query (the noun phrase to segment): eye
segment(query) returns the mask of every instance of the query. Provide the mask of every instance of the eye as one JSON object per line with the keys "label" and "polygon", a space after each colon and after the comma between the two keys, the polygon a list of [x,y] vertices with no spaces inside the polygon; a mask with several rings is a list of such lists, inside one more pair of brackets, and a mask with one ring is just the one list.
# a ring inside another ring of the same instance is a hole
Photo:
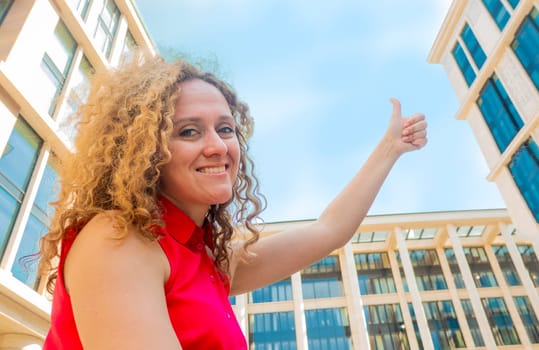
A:
{"label": "eye", "polygon": [[230,135],[235,133],[235,129],[230,126],[224,126],[218,129],[218,133],[224,135]]}
{"label": "eye", "polygon": [[199,132],[194,128],[185,128],[181,130],[180,129],[179,136],[182,137],[192,137],[196,136]]}

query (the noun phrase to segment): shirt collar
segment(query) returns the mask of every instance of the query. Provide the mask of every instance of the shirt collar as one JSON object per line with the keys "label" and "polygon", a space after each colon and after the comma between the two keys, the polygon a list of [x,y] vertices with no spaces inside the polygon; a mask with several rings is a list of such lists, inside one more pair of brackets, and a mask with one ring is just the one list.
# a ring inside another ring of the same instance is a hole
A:
{"label": "shirt collar", "polygon": [[159,196],[158,201],[160,205],[162,218],[165,224],[165,231],[179,243],[186,246],[192,250],[199,250],[200,244],[208,246],[213,252],[214,247],[213,240],[213,232],[211,228],[211,225],[206,222],[202,228],[196,225],[196,224],[191,218],[164,196]]}

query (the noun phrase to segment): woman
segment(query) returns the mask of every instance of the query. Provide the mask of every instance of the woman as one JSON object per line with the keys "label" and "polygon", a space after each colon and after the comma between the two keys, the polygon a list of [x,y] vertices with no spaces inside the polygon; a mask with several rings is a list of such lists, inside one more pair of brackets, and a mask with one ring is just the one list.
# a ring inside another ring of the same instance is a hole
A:
{"label": "woman", "polygon": [[[62,166],[60,177],[62,187],[50,231],[41,241],[41,272],[49,272],[54,259],[59,258],[58,269],[49,277],[48,288],[54,291],[51,327],[43,349],[246,349],[247,345],[228,302],[228,296],[249,291],[279,280],[320,259],[348,241],[364,217],[394,163],[403,153],[423,147],[426,143],[426,123],[422,114],[403,119],[398,100],[392,100],[393,110],[388,130],[361,170],[315,221],[305,226],[260,239],[256,227],[251,224],[264,207],[252,163],[248,156],[246,140],[251,134],[253,125],[247,105],[239,101],[231,88],[211,74],[203,72],[184,62],[167,63],[162,58],[142,56],[121,69],[104,73],[94,77],[88,103],[80,109],[81,121],[75,152]],[[243,224],[252,234],[250,240],[233,239],[233,225]]]}

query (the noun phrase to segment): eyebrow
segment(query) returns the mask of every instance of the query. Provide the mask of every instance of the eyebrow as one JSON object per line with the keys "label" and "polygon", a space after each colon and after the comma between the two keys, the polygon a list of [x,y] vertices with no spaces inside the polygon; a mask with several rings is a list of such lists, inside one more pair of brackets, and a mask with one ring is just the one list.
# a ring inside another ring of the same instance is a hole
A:
{"label": "eyebrow", "polygon": [[[173,126],[175,126],[179,124],[194,123],[195,123],[201,120],[201,118],[199,117],[189,117],[180,119],[176,120],[173,120]],[[229,120],[235,122],[235,118],[229,115],[223,115],[218,117],[218,121],[224,121]]]}

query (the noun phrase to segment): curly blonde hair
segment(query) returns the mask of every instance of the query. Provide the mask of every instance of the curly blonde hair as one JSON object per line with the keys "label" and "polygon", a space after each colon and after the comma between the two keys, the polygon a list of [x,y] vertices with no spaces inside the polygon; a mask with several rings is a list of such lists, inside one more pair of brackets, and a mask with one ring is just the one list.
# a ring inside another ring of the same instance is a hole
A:
{"label": "curly blonde hair", "polygon": [[140,234],[149,239],[157,239],[154,228],[162,225],[158,199],[161,167],[170,160],[171,156],[167,143],[172,130],[172,118],[179,93],[179,83],[194,79],[200,79],[216,87],[225,96],[237,126],[236,133],[240,146],[240,158],[238,176],[233,189],[233,196],[227,203],[211,206],[206,219],[214,231],[214,258],[216,266],[224,272],[228,273],[230,244],[234,231],[234,224],[242,223],[253,235],[244,243],[244,251],[260,237],[254,222],[265,206],[265,199],[260,193],[252,159],[248,155],[247,139],[252,135],[253,122],[247,105],[238,99],[233,89],[213,74],[202,70],[183,60],[168,62],[161,57],[139,52],[127,63],[118,68],[97,73],[92,77],[88,102],[78,109],[79,131],[75,141],[75,151],[62,161],[59,173],[61,189],[57,201],[53,203],[55,214],[51,221],[50,230],[41,238],[39,272],[41,276],[47,276],[47,290],[52,293],[57,276],[57,267],[53,267],[53,260],[59,256],[60,243],[70,229],[79,229],[98,213],[107,213],[114,217],[120,237],[127,234],[127,226],[134,226]]}

